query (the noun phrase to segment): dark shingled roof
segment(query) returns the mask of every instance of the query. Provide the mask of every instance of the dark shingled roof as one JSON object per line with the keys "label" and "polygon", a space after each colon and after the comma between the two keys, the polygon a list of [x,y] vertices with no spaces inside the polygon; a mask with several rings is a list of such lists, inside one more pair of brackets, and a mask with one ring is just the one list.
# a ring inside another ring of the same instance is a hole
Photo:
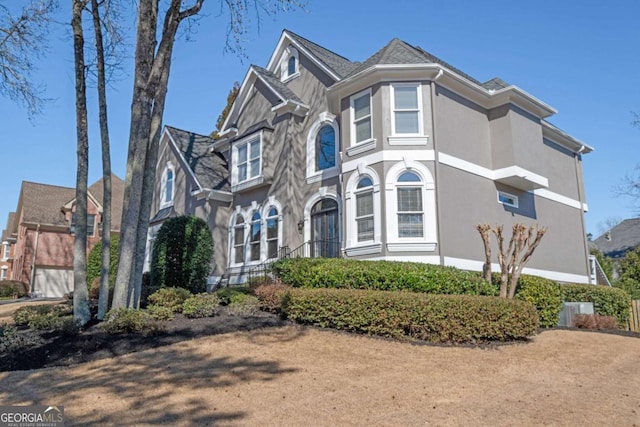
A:
{"label": "dark shingled roof", "polygon": [[232,140],[235,141],[239,140],[260,130],[264,129],[274,131],[273,127],[269,124],[267,120],[263,120],[259,122],[250,126],[240,135],[239,135]]}
{"label": "dark shingled roof", "polygon": [[[120,231],[124,194],[124,190],[125,184],[123,180],[114,174],[112,172],[111,177],[111,213],[112,211],[111,220],[111,227],[112,231]],[[103,205],[103,179],[101,178],[89,187],[88,191]]]}
{"label": "dark shingled roof", "polygon": [[303,101],[300,100],[295,93],[284,84],[280,80],[277,76],[265,69],[256,65],[251,65],[252,69],[266,81],[268,85],[272,87],[281,97],[280,101],[285,102],[283,101],[291,100],[303,104]]}
{"label": "dark shingled roof", "polygon": [[21,223],[29,223],[62,226],[69,225],[61,208],[75,198],[75,189],[73,188],[23,181],[21,192],[22,214]]}
{"label": "dark shingled roof", "polygon": [[226,191],[230,191],[228,166],[224,158],[218,153],[210,153],[209,147],[215,142],[212,138],[202,135],[168,126],[165,126],[180,153],[195,176],[202,189]]}
{"label": "dark shingled roof", "polygon": [[439,64],[452,71],[479,85],[482,83],[441,59],[419,47],[415,47],[395,37],[385,46],[352,71],[349,76],[354,75],[371,67],[377,65],[387,64],[391,65],[408,64],[421,64],[430,63]]}
{"label": "dark shingled roof", "polygon": [[481,86],[488,90],[499,90],[507,87],[511,85],[508,83],[501,79],[497,77],[494,78],[482,84]]}
{"label": "dark shingled roof", "polygon": [[629,251],[640,245],[640,218],[626,219],[606,233],[596,239],[593,243],[603,254],[612,258],[622,258]]}
{"label": "dark shingled roof", "polygon": [[339,77],[344,78],[357,68],[359,64],[358,62],[352,62],[346,58],[335,53],[288,30],[285,30],[292,38],[310,52],[321,62],[330,69],[336,73]]}
{"label": "dark shingled roof", "polygon": [[173,208],[173,206],[169,206],[158,211],[154,217],[150,219],[150,224],[154,224],[162,221],[168,218],[177,216]]}
{"label": "dark shingled roof", "polygon": [[7,228],[2,231],[2,238],[1,236],[2,241],[7,241],[12,238],[12,236],[14,228],[14,224],[16,213],[11,211],[8,215],[7,223],[6,227]]}

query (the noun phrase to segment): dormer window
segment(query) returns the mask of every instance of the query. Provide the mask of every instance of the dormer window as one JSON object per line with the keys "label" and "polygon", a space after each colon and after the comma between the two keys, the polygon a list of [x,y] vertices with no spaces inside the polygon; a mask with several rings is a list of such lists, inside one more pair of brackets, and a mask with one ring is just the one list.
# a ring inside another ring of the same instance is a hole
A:
{"label": "dormer window", "polygon": [[281,73],[281,80],[284,82],[293,79],[299,75],[299,57],[297,49],[290,46],[284,51],[282,56],[280,69]]}
{"label": "dormer window", "polygon": [[[91,238],[94,234],[95,228],[95,221],[96,215],[92,214],[88,214],[87,217],[87,236]],[[70,234],[75,234],[76,222],[76,214],[74,211],[71,216],[71,221],[69,230]]]}
{"label": "dormer window", "polygon": [[161,208],[167,207],[173,205],[174,190],[175,172],[174,165],[170,162],[168,162],[163,172],[162,181],[161,204]]}

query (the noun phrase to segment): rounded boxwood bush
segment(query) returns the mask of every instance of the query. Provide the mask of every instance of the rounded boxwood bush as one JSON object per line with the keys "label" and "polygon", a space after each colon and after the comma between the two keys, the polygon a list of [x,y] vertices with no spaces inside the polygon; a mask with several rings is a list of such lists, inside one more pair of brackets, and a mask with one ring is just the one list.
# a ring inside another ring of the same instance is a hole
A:
{"label": "rounded boxwood bush", "polygon": [[496,297],[460,295],[435,295],[400,292],[344,289],[312,289],[292,288],[284,295],[282,311],[287,317],[301,323],[362,333],[405,339],[415,339],[433,342],[472,343],[495,341],[522,340],[534,334],[538,326],[538,315],[535,307],[525,301],[513,300]]}
{"label": "rounded boxwood bush", "polygon": [[164,222],[157,235],[153,250],[151,266],[151,282],[153,287],[182,287],[188,289],[193,293],[200,293],[206,291],[207,278],[210,271],[210,265],[213,254],[213,242],[211,232],[206,222],[199,218],[192,216],[182,216],[171,218]]}
{"label": "rounded boxwood bush", "polygon": [[194,295],[190,297],[183,302],[182,309],[183,314],[187,317],[193,318],[212,317],[218,312],[220,303],[219,297],[215,294],[203,293],[202,294]]}
{"label": "rounded boxwood bush", "polygon": [[528,302],[535,306],[538,312],[541,328],[548,328],[557,326],[563,301],[559,283],[552,280],[536,276],[522,275],[519,279],[515,298],[521,300]]}
{"label": "rounded boxwood bush", "polygon": [[110,334],[139,333],[150,333],[157,332],[157,327],[153,318],[150,314],[144,311],[130,308],[119,308],[108,311],[100,327],[105,331]]}
{"label": "rounded boxwood bush", "polygon": [[163,307],[172,310],[173,313],[177,313],[182,311],[182,305],[186,299],[193,295],[187,290],[183,288],[162,288],[152,294],[148,297],[149,307],[154,306]]}

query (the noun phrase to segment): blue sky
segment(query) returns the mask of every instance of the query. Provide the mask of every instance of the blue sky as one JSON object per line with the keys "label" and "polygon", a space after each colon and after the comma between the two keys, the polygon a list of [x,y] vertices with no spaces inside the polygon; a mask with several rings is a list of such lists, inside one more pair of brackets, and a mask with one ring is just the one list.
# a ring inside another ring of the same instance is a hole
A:
{"label": "blue sky", "polygon": [[[164,123],[203,134],[211,133],[233,82],[242,80],[250,64],[266,65],[284,27],[353,60],[362,61],[395,37],[421,47],[481,81],[497,76],[520,87],[559,111],[548,120],[568,133],[594,147],[595,151],[584,157],[584,171],[589,212],[586,216],[587,231],[598,235],[607,219],[635,217],[638,213],[629,199],[614,196],[613,189],[640,161],[640,129],[631,127],[632,111],[640,112],[640,2],[633,0],[606,2],[591,0],[540,0],[535,2],[426,0],[364,1],[309,0],[306,10],[262,17],[259,30],[254,15],[244,44],[248,58],[242,60],[235,54],[223,53],[228,17],[220,12],[220,1],[207,0],[197,30],[190,40],[180,40],[175,47]],[[0,97],[0,113],[3,180],[0,189],[0,226],[4,227],[7,214],[16,208],[21,182],[25,180],[73,187],[75,183],[76,166],[74,92],[72,47],[67,28],[59,24],[50,36],[50,55],[38,63],[40,71],[35,75],[47,88],[46,96],[53,99],[34,124],[27,119],[27,111]],[[112,84],[109,98],[113,172],[124,178],[131,94],[132,58],[128,59],[124,78]],[[101,177],[98,125],[94,119],[90,124],[90,184]],[[59,22],[69,22],[69,0],[61,0]],[[89,98],[91,113],[95,120],[96,97],[91,91]]]}

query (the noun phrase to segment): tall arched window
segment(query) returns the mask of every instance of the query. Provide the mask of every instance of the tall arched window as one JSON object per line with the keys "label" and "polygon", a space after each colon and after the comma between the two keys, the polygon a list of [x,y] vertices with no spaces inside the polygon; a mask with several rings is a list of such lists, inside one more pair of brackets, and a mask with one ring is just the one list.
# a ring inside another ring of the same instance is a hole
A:
{"label": "tall arched window", "polygon": [[315,145],[315,170],[316,172],[336,166],[336,141],[334,128],[330,125],[327,124],[322,126],[316,136]]}
{"label": "tall arched window", "polygon": [[244,234],[245,228],[245,224],[243,216],[237,213],[237,218],[234,226],[233,227],[233,257],[234,255],[233,263],[240,264],[244,262],[245,248],[245,238]]}
{"label": "tall arched window", "polygon": [[173,166],[170,161],[168,162],[163,174],[162,185],[162,193],[161,205],[164,207],[169,206],[173,203],[175,174]]}
{"label": "tall arched window", "polygon": [[422,182],[420,178],[416,173],[410,172],[404,172],[398,177],[397,184],[397,204],[398,226],[398,238],[420,238],[424,237],[424,213],[422,195]]}
{"label": "tall arched window", "polygon": [[266,232],[267,259],[277,258],[278,254],[278,250],[279,244],[278,240],[279,232],[278,227],[279,229],[278,223],[279,219],[278,215],[278,211],[275,207],[271,207],[267,215],[266,220],[267,234]]}
{"label": "tall arched window", "polygon": [[261,230],[261,217],[259,212],[255,211],[252,217],[251,222],[250,248],[250,261],[260,261],[260,252]]}
{"label": "tall arched window", "polygon": [[288,76],[290,76],[296,73],[297,68],[296,63],[296,58],[295,56],[291,56],[288,61]]}
{"label": "tall arched window", "polygon": [[355,193],[356,209],[355,219],[357,224],[357,241],[359,242],[374,241],[374,217],[373,194],[373,184],[372,179],[366,176],[358,182]]}

